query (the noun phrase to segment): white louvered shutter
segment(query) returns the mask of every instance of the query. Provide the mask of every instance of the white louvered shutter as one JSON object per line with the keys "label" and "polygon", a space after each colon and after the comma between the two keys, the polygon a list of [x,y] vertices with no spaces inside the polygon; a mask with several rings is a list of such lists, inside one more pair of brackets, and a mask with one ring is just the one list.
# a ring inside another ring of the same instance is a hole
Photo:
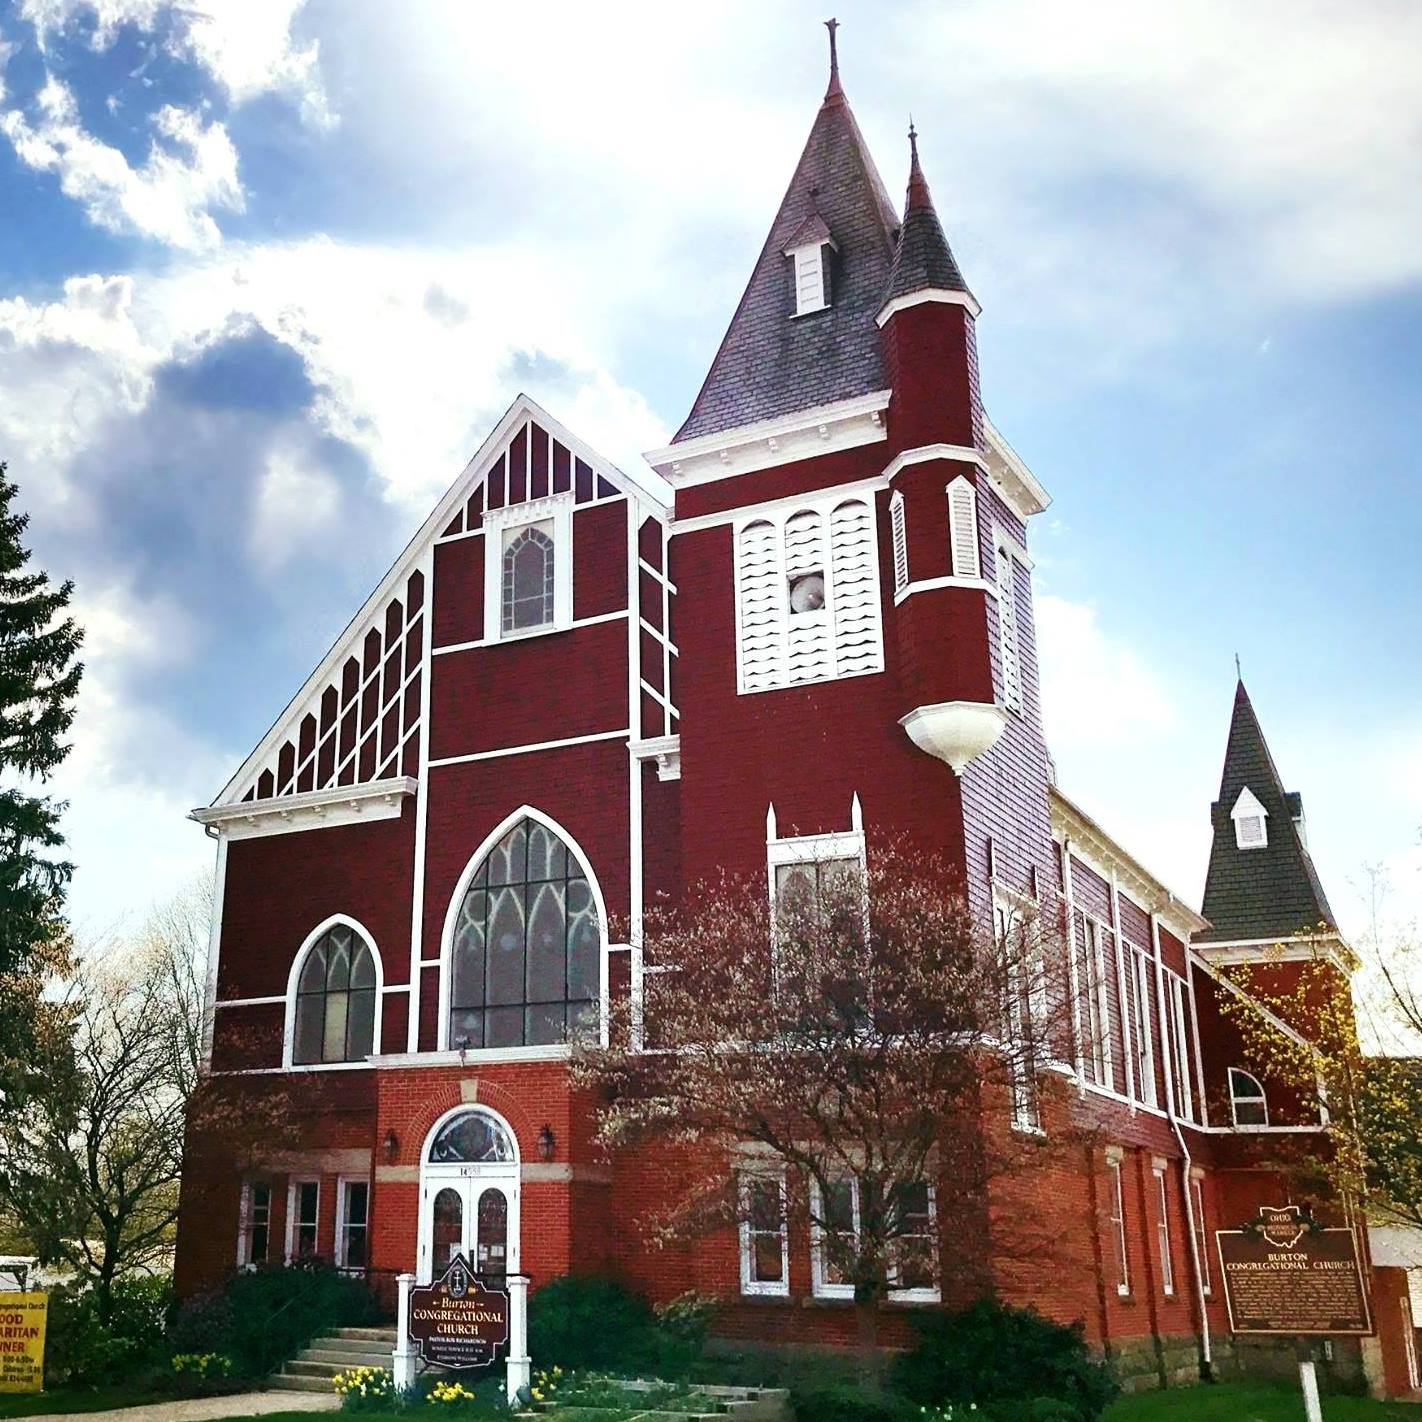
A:
{"label": "white louvered shutter", "polygon": [[1020,711],[1022,702],[1021,670],[1014,561],[1009,549],[1000,545],[996,551],[1001,667],[1003,684],[1004,704],[1011,710]]}
{"label": "white louvered shutter", "polygon": [[841,676],[882,670],[883,662],[873,523],[870,506],[862,499],[841,503],[831,512],[831,604],[834,621],[834,673]]}
{"label": "white louvered shutter", "polygon": [[824,518],[818,511],[802,510],[790,516],[784,528],[787,680],[791,684],[824,678],[832,673],[831,629],[827,587],[826,604],[815,610],[796,612],[789,605],[789,591],[797,579],[814,573],[827,580]]}
{"label": "white louvered shutter", "polygon": [[954,577],[981,577],[979,549],[976,489],[965,477],[959,476],[948,485],[951,558]]}
{"label": "white louvered shutter", "polygon": [[758,521],[743,528],[738,536],[737,571],[739,601],[739,643],[741,690],[756,691],[784,683],[783,660],[785,589],[782,573],[778,530],[767,521]]}
{"label": "white louvered shutter", "polygon": [[890,501],[890,515],[895,585],[895,592],[902,591],[908,584],[909,580],[904,501],[902,492],[895,492]]}

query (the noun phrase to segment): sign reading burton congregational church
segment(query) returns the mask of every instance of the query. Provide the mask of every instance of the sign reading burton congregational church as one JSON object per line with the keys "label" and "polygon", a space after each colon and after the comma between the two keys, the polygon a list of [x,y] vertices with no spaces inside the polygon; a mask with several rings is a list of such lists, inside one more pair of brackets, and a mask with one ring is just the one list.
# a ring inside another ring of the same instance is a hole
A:
{"label": "sign reading burton congregational church", "polygon": [[1257,1218],[1239,1229],[1216,1231],[1231,1330],[1237,1334],[1306,1335],[1359,1335],[1373,1332],[1354,1229],[1321,1226],[1303,1207],[1292,1205],[1260,1208]]}
{"label": "sign reading burton congregational church", "polygon": [[466,1369],[491,1365],[509,1338],[509,1290],[485,1285],[473,1272],[463,1255],[456,1255],[440,1278],[427,1286],[414,1287],[410,1293],[408,1333],[425,1363],[453,1369]]}

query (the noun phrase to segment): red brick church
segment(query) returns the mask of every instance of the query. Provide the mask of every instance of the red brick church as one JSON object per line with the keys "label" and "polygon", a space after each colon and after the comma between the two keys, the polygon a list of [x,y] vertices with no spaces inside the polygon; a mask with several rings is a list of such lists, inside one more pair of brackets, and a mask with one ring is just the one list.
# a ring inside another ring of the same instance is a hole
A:
{"label": "red brick church", "polygon": [[[636,926],[644,906],[724,869],[764,876],[769,895],[803,864],[864,860],[867,833],[903,834],[959,867],[978,917],[1023,900],[1060,917],[1082,997],[1072,1072],[1080,1108],[1100,1121],[1101,1141],[1074,1179],[1042,1181],[1042,1209],[1087,1245],[1095,1266],[1080,1277],[1013,1278],[1012,1297],[1085,1329],[1141,1380],[1184,1380],[1238,1361],[1221,1301],[1212,1236],[1280,1193],[1260,1154],[1279,1135],[1320,1130],[1319,1109],[1247,1073],[1220,1005],[1229,966],[1270,956],[1275,974],[1320,951],[1351,966],[1307,849],[1301,802],[1279,777],[1242,684],[1235,697],[1202,910],[1182,901],[1057,786],[1041,723],[1029,529],[1049,494],[990,421],[980,391],[974,329],[981,310],[950,249],[913,143],[903,211],[889,197],[832,65],[829,86],[739,304],[677,436],[624,473],[527,397],[518,396],[339,639],[199,820],[217,844],[209,981],[211,1071],[232,1093],[288,1090],[290,1132],[264,1156],[236,1162],[209,1147],[190,1163],[178,1241],[178,1287],[190,1293],[239,1268],[315,1253],[351,1270],[430,1272],[462,1249],[482,1267],[522,1269],[537,1283],[571,1271],[611,1271],[660,1301],[692,1288],[723,1298],[718,1331],[767,1341],[842,1342],[853,1336],[846,1299],[807,1237],[751,1242],[749,1227],[680,1252],[649,1253],[636,1235],[643,1163],[594,1152],[588,1103],[569,1090],[567,1033],[643,987]],[[890,1296],[902,1316],[952,1294],[941,1277]]]}

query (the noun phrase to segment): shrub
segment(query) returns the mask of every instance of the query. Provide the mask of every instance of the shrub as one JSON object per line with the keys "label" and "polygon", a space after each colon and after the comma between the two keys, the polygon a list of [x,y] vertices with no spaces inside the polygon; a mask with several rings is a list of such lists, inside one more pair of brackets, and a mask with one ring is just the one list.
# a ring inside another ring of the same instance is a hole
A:
{"label": "shrub", "polygon": [[1109,1368],[1089,1355],[1080,1324],[1067,1328],[1044,1319],[1032,1309],[1018,1309],[986,1299],[959,1313],[936,1312],[918,1322],[919,1340],[912,1350],[897,1361],[892,1374],[896,1388],[921,1406],[975,1402],[982,1408],[1006,1402],[1022,1405],[1008,1409],[1014,1422],[1094,1422],[1120,1390]]}
{"label": "shrub", "polygon": [[[828,1381],[821,1383],[791,1384],[791,1401],[798,1422],[932,1422],[904,1398],[855,1383]],[[956,1414],[948,1414],[956,1422]]]}
{"label": "shrub", "polygon": [[170,1294],[169,1280],[164,1277],[130,1276],[115,1280],[111,1288],[109,1314],[103,1318],[97,1290],[89,1283],[61,1286],[51,1291],[47,1327],[45,1368],[48,1382],[85,1384],[126,1379],[159,1361],[163,1347],[164,1317]]}
{"label": "shrub", "polygon": [[276,1266],[233,1275],[221,1291],[186,1302],[171,1321],[169,1335],[173,1348],[186,1352],[222,1352],[231,1358],[237,1375],[248,1378],[264,1377],[319,1335],[335,1327],[374,1322],[377,1306],[360,1282],[343,1276],[321,1261],[304,1261],[290,1266]]}
{"label": "shrub", "polygon": [[542,1363],[567,1369],[635,1372],[657,1366],[667,1351],[667,1336],[658,1331],[653,1313],[645,1299],[608,1278],[565,1276],[550,1281],[531,1296],[528,1311],[529,1353]]}
{"label": "shrub", "polygon": [[704,1346],[711,1322],[719,1305],[719,1299],[693,1290],[685,1292],[655,1310],[656,1324],[663,1333],[688,1345],[695,1353],[699,1353]]}

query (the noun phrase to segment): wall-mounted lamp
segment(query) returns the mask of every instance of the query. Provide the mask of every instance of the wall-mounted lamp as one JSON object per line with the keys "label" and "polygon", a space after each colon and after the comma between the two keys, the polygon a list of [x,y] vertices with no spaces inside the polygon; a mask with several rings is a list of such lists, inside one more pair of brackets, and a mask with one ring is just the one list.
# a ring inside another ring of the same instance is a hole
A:
{"label": "wall-mounted lamp", "polygon": [[383,1146],[387,1162],[393,1162],[398,1154],[399,1146],[399,1140],[393,1128],[387,1130],[383,1143]]}
{"label": "wall-mounted lamp", "polygon": [[540,1160],[545,1162],[550,1161],[553,1157],[556,1144],[556,1137],[549,1124],[544,1123],[539,1132],[536,1141],[537,1149]]}

